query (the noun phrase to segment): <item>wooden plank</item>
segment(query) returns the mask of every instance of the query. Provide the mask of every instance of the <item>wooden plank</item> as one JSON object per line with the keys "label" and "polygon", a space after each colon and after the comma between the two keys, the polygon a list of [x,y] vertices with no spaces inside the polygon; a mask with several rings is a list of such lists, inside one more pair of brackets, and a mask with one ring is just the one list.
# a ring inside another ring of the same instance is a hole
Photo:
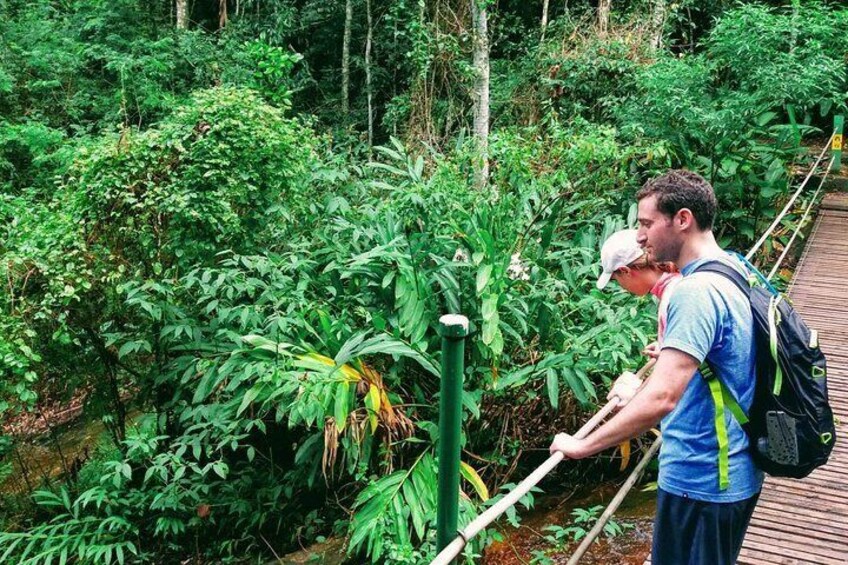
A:
{"label": "wooden plank", "polygon": [[758,503],[754,516],[757,516],[757,511],[762,507],[771,509],[778,512],[784,513],[788,516],[796,516],[804,519],[804,523],[816,523],[832,521],[835,517],[826,511],[821,509],[802,506],[790,505],[785,504],[785,501],[777,501],[761,499]]}
{"label": "wooden plank", "polygon": [[848,533],[848,529],[844,525],[836,524],[831,521],[824,523],[816,522],[812,528],[810,520],[816,520],[816,518],[800,521],[795,521],[802,516],[786,512],[785,509],[775,509],[764,505],[758,505],[756,514],[752,519],[752,524],[757,523],[773,523],[781,527],[787,528],[793,531],[809,532],[812,537],[816,537],[820,536],[829,538],[833,538],[838,541],[843,540]]}
{"label": "wooden plank", "polygon": [[806,559],[800,560],[796,558],[789,557],[781,553],[779,548],[764,548],[760,547],[756,549],[747,546],[743,546],[737,563],[751,565],[823,565],[822,562]]}
{"label": "wooden plank", "polygon": [[[748,548],[765,553],[772,553],[778,556],[796,559],[803,563],[819,563],[829,565],[845,565],[844,553],[841,557],[832,557],[815,554],[806,549],[812,549],[812,544],[803,549],[786,544],[778,544],[767,538],[763,538],[753,533],[750,537],[747,534],[742,548]],[[784,561],[778,561],[780,564]]]}
{"label": "wooden plank", "polygon": [[776,530],[763,530],[752,526],[746,534],[746,541],[750,540],[780,548],[781,553],[788,554],[787,549],[798,553],[794,555],[802,559],[809,558],[827,560],[835,560],[844,564],[845,554],[833,550],[829,544],[811,543],[809,537],[791,535],[784,531]]}
{"label": "wooden plank", "polygon": [[[844,494],[832,491],[828,488],[813,488],[809,485],[803,485],[796,486],[784,481],[784,483],[777,485],[769,485],[770,488],[774,486],[774,490],[780,493],[781,496],[790,495],[796,495],[802,498],[807,498],[809,504],[819,504],[817,503],[831,504],[838,509],[845,499]],[[848,515],[848,508],[844,508],[846,517]]]}
{"label": "wooden plank", "polygon": [[805,543],[823,544],[826,545],[834,543],[838,546],[844,541],[845,532],[830,532],[815,528],[811,528],[804,525],[799,526],[781,521],[777,518],[765,519],[761,516],[751,522],[748,530],[758,532],[762,535],[768,537],[775,537],[775,539],[783,539],[800,541],[802,546]]}

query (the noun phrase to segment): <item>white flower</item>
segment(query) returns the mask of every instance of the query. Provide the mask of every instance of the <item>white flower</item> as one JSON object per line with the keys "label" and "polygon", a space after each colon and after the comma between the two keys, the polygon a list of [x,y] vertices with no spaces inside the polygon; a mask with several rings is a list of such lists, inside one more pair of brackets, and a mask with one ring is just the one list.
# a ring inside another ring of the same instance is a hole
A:
{"label": "white flower", "polygon": [[516,253],[511,256],[511,260],[507,270],[508,277],[513,280],[521,280],[526,281],[530,279],[529,273],[525,265],[522,264],[519,253]]}
{"label": "white flower", "polygon": [[463,248],[459,247],[456,251],[453,258],[453,262],[463,263],[467,263],[469,259],[467,253]]}

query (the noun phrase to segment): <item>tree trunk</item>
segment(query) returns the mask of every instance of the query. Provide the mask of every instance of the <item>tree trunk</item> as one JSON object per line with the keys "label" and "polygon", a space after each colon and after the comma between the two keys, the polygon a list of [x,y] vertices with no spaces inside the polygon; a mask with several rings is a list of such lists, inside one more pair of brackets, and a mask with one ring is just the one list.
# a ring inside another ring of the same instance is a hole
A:
{"label": "tree trunk", "polygon": [[176,0],[176,27],[183,30],[188,29],[188,21],[189,17],[188,12],[188,0]]}
{"label": "tree trunk", "polygon": [[599,0],[598,7],[598,31],[600,36],[605,36],[609,28],[609,24],[611,7],[611,0]]}
{"label": "tree trunk", "polygon": [[219,0],[219,30],[224,28],[228,23],[227,0]]}
{"label": "tree trunk", "polygon": [[549,0],[543,0],[542,12],[541,23],[541,40],[545,40],[544,39],[548,22],[549,4]]}
{"label": "tree trunk", "polygon": [[349,85],[350,63],[350,49],[351,33],[353,9],[352,0],[346,0],[345,9],[345,18],[343,42],[342,61],[342,96],[341,107],[343,114],[347,115],[349,112]]}
{"label": "tree trunk", "polygon": [[373,31],[372,26],[371,0],[366,0],[367,26],[367,32],[365,52],[365,59],[364,63],[365,67],[367,103],[368,123],[368,141],[369,151],[373,144],[373,126],[374,118],[373,114],[372,95],[371,57],[372,41],[372,35]]}
{"label": "tree trunk", "polygon": [[482,189],[488,185],[489,177],[488,147],[489,117],[490,108],[489,103],[489,51],[487,11],[485,0],[471,0],[474,32],[473,55],[473,62],[476,78],[474,89],[474,132],[479,152],[479,162],[475,170],[475,184],[478,189]]}
{"label": "tree trunk", "polygon": [[662,48],[663,42],[663,34],[666,15],[666,0],[654,0],[652,8],[651,25],[651,31],[652,35],[651,40],[651,45],[656,49]]}

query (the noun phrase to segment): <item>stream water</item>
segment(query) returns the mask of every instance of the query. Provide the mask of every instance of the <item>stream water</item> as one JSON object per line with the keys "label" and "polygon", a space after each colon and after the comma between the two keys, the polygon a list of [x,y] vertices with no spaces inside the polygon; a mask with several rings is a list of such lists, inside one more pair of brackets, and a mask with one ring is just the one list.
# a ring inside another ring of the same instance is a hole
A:
{"label": "stream water", "polygon": [[[75,460],[81,461],[85,458],[86,448],[92,453],[100,436],[106,432],[101,421],[78,421],[54,429],[55,439],[49,434],[34,438],[21,439],[17,441],[15,450],[9,456],[13,463],[14,469],[11,475],[0,484],[0,493],[27,493],[28,484],[36,489],[55,481],[65,473],[65,464],[70,470]],[[64,464],[56,446],[57,441],[61,448]]]}
{"label": "stream water", "polygon": [[[508,525],[501,528],[504,541],[494,543],[485,551],[483,562],[487,565],[525,565],[531,563],[565,564],[581,542],[569,538],[555,542],[547,538],[555,537],[545,529],[549,526],[568,527],[574,523],[573,509],[584,509],[599,505],[606,506],[615,495],[618,489],[617,484],[607,483],[585,493],[569,496],[550,495],[538,497],[536,505],[532,510],[523,512],[520,526],[516,529]],[[636,487],[627,496],[612,519],[624,528],[624,532],[612,538],[601,535],[579,562],[583,565],[641,565],[650,552],[652,531],[652,522],[656,504],[655,492],[645,492]],[[591,529],[592,523],[585,528]]]}
{"label": "stream water", "polygon": [[[41,488],[61,480],[65,473],[77,471],[94,452],[98,444],[108,443],[112,440],[105,440],[106,429],[100,420],[77,419],[62,425],[54,427],[52,433],[46,433],[31,437],[17,438],[15,447],[7,456],[13,465],[13,471],[5,481],[0,478],[0,494],[26,494],[30,488]],[[127,415],[127,425],[129,426],[142,414],[134,410]]]}

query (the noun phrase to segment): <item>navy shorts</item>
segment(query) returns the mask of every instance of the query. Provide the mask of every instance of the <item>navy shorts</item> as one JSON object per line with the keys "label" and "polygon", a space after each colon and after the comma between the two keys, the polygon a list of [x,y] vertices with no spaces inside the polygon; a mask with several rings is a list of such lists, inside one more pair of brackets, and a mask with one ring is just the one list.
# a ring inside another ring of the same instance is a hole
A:
{"label": "navy shorts", "polygon": [[730,503],[714,503],[695,500],[671,494],[659,488],[652,546],[652,565],[730,565],[734,564],[741,548],[745,534],[760,493],[746,500]]}

